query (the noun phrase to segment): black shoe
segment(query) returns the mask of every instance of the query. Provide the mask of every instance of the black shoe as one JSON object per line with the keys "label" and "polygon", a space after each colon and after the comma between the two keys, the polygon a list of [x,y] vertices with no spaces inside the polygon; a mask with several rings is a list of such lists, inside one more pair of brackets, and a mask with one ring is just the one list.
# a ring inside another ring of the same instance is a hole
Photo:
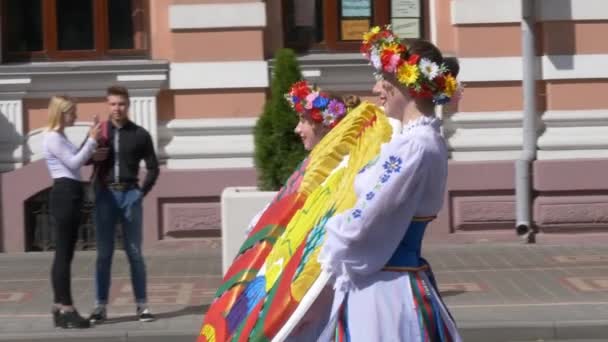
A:
{"label": "black shoe", "polygon": [[96,307],[91,314],[89,318],[89,322],[96,324],[103,323],[107,318],[107,313],[105,308],[103,307]]}
{"label": "black shoe", "polygon": [[53,307],[52,310],[53,322],[55,327],[59,327],[60,325],[60,309],[56,307]]}
{"label": "black shoe", "polygon": [[80,314],[76,310],[72,311],[60,311],[58,320],[59,326],[65,329],[72,329],[77,328],[79,329],[90,328],[90,321],[80,316]]}
{"label": "black shoe", "polygon": [[142,322],[151,322],[155,320],[154,314],[153,316],[148,308],[146,308],[142,310],[137,309],[137,316],[139,317],[139,321]]}

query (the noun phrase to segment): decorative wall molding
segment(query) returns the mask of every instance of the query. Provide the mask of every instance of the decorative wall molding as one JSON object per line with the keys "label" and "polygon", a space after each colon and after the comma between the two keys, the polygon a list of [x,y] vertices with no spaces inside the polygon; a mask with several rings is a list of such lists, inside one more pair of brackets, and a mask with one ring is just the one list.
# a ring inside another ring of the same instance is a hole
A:
{"label": "decorative wall molding", "polygon": [[0,100],[0,172],[9,171],[21,166],[24,160],[23,145],[23,102],[20,98],[16,100]]}
{"label": "decorative wall molding", "polygon": [[265,88],[269,86],[268,65],[266,61],[237,61],[235,62],[195,62],[171,63],[170,72],[170,88],[178,90],[183,89],[219,89],[242,88]]}
{"label": "decorative wall molding", "polygon": [[[308,81],[317,85],[322,88],[330,89],[334,91],[370,91],[374,85],[373,70],[367,61],[358,53],[338,53],[336,54],[311,54],[298,57],[298,61],[303,75]],[[274,60],[269,60],[269,67],[272,74],[274,69]]]}
{"label": "decorative wall molding", "polygon": [[[510,23],[517,23],[521,22],[522,12],[521,0],[501,0],[497,1],[479,0],[452,0],[451,3],[452,24],[457,25],[491,24]],[[536,5],[537,7],[537,21],[571,21],[608,20],[608,3],[604,0],[538,0]]]}
{"label": "decorative wall molding", "polygon": [[253,128],[257,118],[236,118],[232,119],[177,119],[159,125],[159,135],[160,143],[159,152],[161,159],[165,161],[168,169],[206,169],[229,168],[249,168],[254,166],[253,161],[254,146],[253,141]]}
{"label": "decorative wall molding", "polygon": [[549,159],[599,158],[608,158],[608,110],[565,110],[563,111],[551,111],[545,112],[542,118],[545,128],[544,133],[538,138],[538,159],[542,160]]}
{"label": "decorative wall molding", "polygon": [[[232,119],[179,119],[159,124],[157,131],[158,151],[160,159],[171,169],[195,169],[246,168],[253,167],[253,129],[257,118],[236,118]],[[522,142],[522,112],[496,112],[466,113],[461,112],[444,117],[445,124],[444,131],[453,161],[485,161],[514,160],[520,157]],[[538,160],[590,158],[608,158],[608,110],[585,110],[583,111],[549,111],[539,117]],[[42,130],[36,130],[28,134],[23,151],[14,147],[0,149],[0,159],[5,170],[14,168],[19,160],[35,161],[41,158]],[[80,145],[90,123],[81,122],[66,131],[68,138],[76,144]],[[151,99],[142,100],[142,107],[147,109],[139,111],[139,119],[133,118],[152,132],[145,120],[150,120],[154,113],[148,108],[154,108]],[[15,134],[17,141],[21,138]]]}
{"label": "decorative wall molding", "polygon": [[497,196],[482,192],[477,196],[452,196],[452,202],[453,228],[458,231],[477,230],[484,230],[490,227],[494,229],[500,228],[507,229],[512,229],[515,224],[515,197],[510,195],[504,196]]}
{"label": "decorative wall molding", "polygon": [[457,113],[444,117],[444,134],[447,139],[452,159],[465,161],[480,160],[506,160],[517,159],[520,155],[523,141],[522,128],[522,112],[486,112],[478,113],[468,112],[466,113]]}
{"label": "decorative wall molding", "polygon": [[172,30],[193,29],[246,28],[257,27],[261,28],[266,26],[266,4],[263,2],[254,2],[252,3],[232,3],[222,4],[218,3],[210,4],[195,4],[173,5],[169,6],[169,26]]}
{"label": "decorative wall molding", "polygon": [[214,230],[221,230],[220,206],[218,202],[204,202],[200,203],[166,203],[162,204],[163,215],[162,236],[172,235],[189,234],[197,231]]}
{"label": "decorative wall molding", "polygon": [[157,105],[157,97],[155,96],[141,96],[131,97],[131,117],[133,121],[147,130],[150,134],[156,151],[158,146],[158,140]]}
{"label": "decorative wall molding", "polygon": [[65,94],[75,97],[101,97],[105,95],[106,88],[111,85],[118,84],[126,86],[130,91],[132,96],[147,96],[151,91],[156,92],[160,89],[166,88],[169,65],[167,61],[153,60],[122,60],[120,61],[89,61],[67,62],[44,62],[13,65],[0,65],[0,98],[10,98],[15,93],[19,93],[26,98],[46,98],[58,94]]}
{"label": "decorative wall molding", "polygon": [[608,196],[599,195],[599,194],[583,196],[578,196],[574,194],[563,196],[539,196],[534,202],[534,212],[535,222],[540,229],[544,231],[553,231],[566,230],[573,231],[585,229],[604,229],[608,228]]}
{"label": "decorative wall molding", "polygon": [[[158,124],[156,133],[158,145],[157,150],[160,159],[170,169],[201,169],[236,168],[254,168],[253,157],[254,146],[253,141],[253,129],[257,118],[245,118],[223,119],[178,119]],[[153,129],[151,125],[154,112],[150,109],[155,107],[151,98],[143,98],[136,101],[136,106],[132,107],[134,120],[152,133]],[[42,149],[43,129],[38,129],[28,133],[25,142],[24,158],[31,162],[42,159]],[[91,122],[78,122],[75,126],[67,129],[66,134],[69,140],[78,145],[83,141]],[[0,149],[0,163],[8,158],[9,153]],[[12,164],[4,168],[11,168],[5,171],[14,169]],[[138,111],[137,106],[142,109]]]}
{"label": "decorative wall molding", "polygon": [[26,84],[30,84],[32,80],[30,79],[32,78],[14,78],[12,79],[8,78],[6,79],[0,79],[0,85],[11,85]]}
{"label": "decorative wall molding", "polygon": [[[460,112],[444,117],[444,133],[447,139],[452,160],[459,161],[514,160],[520,157],[523,140],[522,129],[522,112]],[[537,156],[538,160],[559,159],[598,158],[608,158],[608,110],[565,110],[563,111],[548,111],[539,116],[537,148]]]}
{"label": "decorative wall molding", "polygon": [[584,20],[588,21],[593,20],[608,20],[608,2],[604,0],[540,0],[540,10],[538,14],[542,21],[560,21],[575,20],[580,21]]}
{"label": "decorative wall molding", "polygon": [[[604,54],[579,54],[577,55],[548,55],[542,56],[542,78],[545,80],[584,79],[608,79],[608,55]],[[608,1],[605,2],[608,6]]]}
{"label": "decorative wall molding", "polygon": [[[602,54],[580,54],[578,55],[545,55],[537,58],[537,63],[539,63],[537,79],[552,80],[575,79],[608,79],[608,55]],[[478,58],[459,58],[461,69],[458,79],[467,82],[521,81],[523,73],[523,63],[521,57],[482,57]]]}

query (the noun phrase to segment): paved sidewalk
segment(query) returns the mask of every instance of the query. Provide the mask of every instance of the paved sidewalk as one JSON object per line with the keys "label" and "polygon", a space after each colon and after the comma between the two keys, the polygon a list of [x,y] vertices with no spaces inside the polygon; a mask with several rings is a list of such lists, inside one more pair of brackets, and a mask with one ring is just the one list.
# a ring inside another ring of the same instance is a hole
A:
{"label": "paved sidewalk", "polygon": [[[559,245],[525,245],[518,243],[495,244],[435,245],[425,246],[424,254],[432,265],[445,300],[459,324],[465,341],[608,341],[608,245],[563,243]],[[161,242],[147,253],[150,304],[159,319],[151,323],[140,323],[135,320],[128,266],[123,252],[118,250],[114,261],[112,290],[108,322],[88,330],[68,331],[53,328],[49,312],[51,297],[49,273],[52,253],[39,253],[0,255],[0,341],[193,341],[200,327],[203,315],[221,279],[220,239]],[[73,268],[73,289],[76,305],[83,314],[88,314],[93,302],[93,288],[94,252],[77,252]]]}

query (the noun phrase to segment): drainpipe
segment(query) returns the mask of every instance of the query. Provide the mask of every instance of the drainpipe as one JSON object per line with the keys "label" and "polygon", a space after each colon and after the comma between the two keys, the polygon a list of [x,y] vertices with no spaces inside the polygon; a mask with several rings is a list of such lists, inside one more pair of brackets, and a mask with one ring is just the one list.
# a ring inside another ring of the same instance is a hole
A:
{"label": "drainpipe", "polygon": [[523,145],[521,157],[516,162],[515,188],[516,200],[516,233],[529,243],[534,243],[536,231],[533,226],[532,213],[532,189],[531,174],[532,164],[536,157],[537,123],[536,92],[537,59],[535,51],[535,33],[534,29],[535,19],[535,0],[522,0],[522,19],[521,23],[522,37],[523,73]]}

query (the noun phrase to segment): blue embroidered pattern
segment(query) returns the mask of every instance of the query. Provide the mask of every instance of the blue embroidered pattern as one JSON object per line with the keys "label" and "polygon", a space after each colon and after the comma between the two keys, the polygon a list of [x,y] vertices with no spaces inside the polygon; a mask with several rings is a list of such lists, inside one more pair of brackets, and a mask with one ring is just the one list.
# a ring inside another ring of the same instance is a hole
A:
{"label": "blue embroidered pattern", "polygon": [[[384,184],[390,179],[391,175],[401,172],[402,163],[403,163],[401,158],[397,156],[389,156],[388,160],[384,162],[382,166],[385,172],[379,177],[379,181],[374,185],[373,190],[369,192],[365,195],[366,201],[361,206],[361,208],[353,210],[351,216],[348,217],[348,223],[352,218],[357,219],[361,217],[363,212],[367,205],[367,202],[372,200],[375,196],[377,191],[381,189],[383,184]],[[358,173],[362,173],[370,164],[369,163]],[[374,163],[377,161],[375,159]]]}
{"label": "blue embroidered pattern", "polygon": [[383,168],[385,169],[388,174],[395,172],[400,172],[401,169],[402,159],[398,157],[394,156],[390,156],[388,161],[387,161],[383,164]]}

